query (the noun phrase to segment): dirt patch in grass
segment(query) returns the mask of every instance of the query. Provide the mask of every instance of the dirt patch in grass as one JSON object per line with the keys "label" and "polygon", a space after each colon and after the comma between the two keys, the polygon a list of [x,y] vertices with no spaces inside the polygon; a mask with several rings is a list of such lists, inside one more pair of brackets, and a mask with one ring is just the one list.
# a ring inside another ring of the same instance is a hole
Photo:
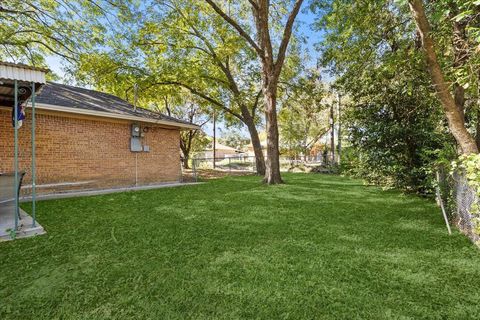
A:
{"label": "dirt patch in grass", "polygon": [[[196,171],[198,180],[208,180],[221,178],[229,176],[244,176],[255,175],[252,171],[234,170],[222,170],[204,169],[200,169]],[[183,170],[182,179],[185,182],[195,182],[195,175],[192,169]]]}

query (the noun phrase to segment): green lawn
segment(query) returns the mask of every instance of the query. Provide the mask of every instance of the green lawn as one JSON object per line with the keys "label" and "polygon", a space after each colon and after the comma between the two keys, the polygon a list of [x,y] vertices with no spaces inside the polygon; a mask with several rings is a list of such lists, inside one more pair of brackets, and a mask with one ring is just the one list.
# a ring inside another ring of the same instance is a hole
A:
{"label": "green lawn", "polygon": [[363,185],[359,181],[335,176],[298,174],[285,174],[286,185],[268,187],[261,184],[258,177],[226,178],[194,186],[39,202],[38,219],[48,232],[45,236],[0,244],[0,319],[311,319],[480,319],[480,251],[458,232],[448,236],[439,210],[432,201]]}

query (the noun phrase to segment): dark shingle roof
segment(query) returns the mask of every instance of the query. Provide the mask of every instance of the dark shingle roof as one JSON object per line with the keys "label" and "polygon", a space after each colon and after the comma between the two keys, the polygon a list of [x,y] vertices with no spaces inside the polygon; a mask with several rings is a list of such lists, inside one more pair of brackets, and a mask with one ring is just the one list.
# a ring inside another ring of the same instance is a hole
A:
{"label": "dark shingle roof", "polygon": [[191,125],[190,123],[163,114],[138,107],[135,112],[133,105],[122,99],[113,95],[97,91],[66,85],[50,82],[48,82],[43,88],[36,98],[36,102],[46,104],[71,108],[111,113],[114,115],[134,116],[148,119],[170,121],[175,123]]}

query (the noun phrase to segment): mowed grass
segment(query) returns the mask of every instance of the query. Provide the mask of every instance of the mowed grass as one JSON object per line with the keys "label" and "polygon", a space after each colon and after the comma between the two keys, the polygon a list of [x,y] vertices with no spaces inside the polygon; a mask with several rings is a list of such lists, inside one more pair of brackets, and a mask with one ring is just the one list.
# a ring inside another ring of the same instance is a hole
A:
{"label": "mowed grass", "polygon": [[38,202],[38,219],[48,231],[47,235],[0,244],[0,319],[480,319],[480,252],[462,234],[447,235],[440,211],[431,200],[361,185],[360,181],[335,176],[300,174],[285,174],[286,185],[269,187],[261,184],[258,177],[225,178],[194,186]]}

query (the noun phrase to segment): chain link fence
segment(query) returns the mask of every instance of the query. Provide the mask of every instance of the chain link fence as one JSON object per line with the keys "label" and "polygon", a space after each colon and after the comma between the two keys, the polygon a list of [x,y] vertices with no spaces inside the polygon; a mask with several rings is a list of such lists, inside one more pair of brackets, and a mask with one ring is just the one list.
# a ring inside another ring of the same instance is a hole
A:
{"label": "chain link fence", "polygon": [[[480,236],[476,233],[477,226],[476,221],[480,221],[480,215],[476,212],[480,206],[480,199],[473,188],[469,185],[465,175],[461,172],[456,172],[453,176],[449,174],[448,170],[440,168],[438,174],[438,182],[439,192],[437,200],[444,208],[448,220],[455,225],[475,243],[480,244]],[[185,182],[195,182],[204,179],[217,178],[227,176],[254,174],[256,173],[255,156],[233,156],[235,157],[211,158],[194,158],[190,160],[187,167],[182,161],[182,180]],[[328,167],[329,163],[320,159],[293,159],[284,157],[280,159],[282,171],[293,171],[299,168],[308,168],[302,170],[306,172],[313,172],[322,173],[324,169],[326,173],[332,173]]]}
{"label": "chain link fence", "polygon": [[192,161],[192,166],[199,170],[210,169],[214,169],[220,171],[231,172],[250,172],[255,173],[256,169],[255,157],[247,156],[241,156],[237,157],[233,157],[211,158],[194,158]]}
{"label": "chain link fence", "polygon": [[[214,158],[193,158],[189,160],[187,166],[182,160],[182,180],[186,182],[198,181],[200,179],[206,178],[206,179],[219,177],[252,174],[256,174],[256,158],[253,156],[240,155],[238,156],[229,156]],[[299,159],[284,157],[280,157],[281,172],[303,172],[332,173],[332,168],[331,159],[320,157],[303,157]]]}
{"label": "chain link fence", "polygon": [[439,172],[439,183],[441,199],[451,221],[466,235],[475,243],[480,244],[480,237],[476,231],[477,227],[475,221],[479,218],[478,213],[475,212],[480,204],[480,199],[474,189],[469,184],[463,172],[458,171],[451,175],[442,168]]}
{"label": "chain link fence", "polygon": [[239,175],[256,174],[256,166],[255,157],[245,156],[240,156],[238,157],[207,158],[193,158],[188,161],[188,167],[183,160],[182,163],[182,180],[186,182],[197,181],[201,179],[217,178],[232,175],[232,176]]}
{"label": "chain link fence", "polygon": [[454,182],[453,195],[456,205],[456,223],[460,230],[466,234],[473,242],[478,243],[480,240],[480,236],[475,231],[476,228],[475,221],[477,214],[472,214],[476,207],[480,202],[479,198],[473,188],[469,186],[466,178],[463,173],[456,172],[453,178]]}

